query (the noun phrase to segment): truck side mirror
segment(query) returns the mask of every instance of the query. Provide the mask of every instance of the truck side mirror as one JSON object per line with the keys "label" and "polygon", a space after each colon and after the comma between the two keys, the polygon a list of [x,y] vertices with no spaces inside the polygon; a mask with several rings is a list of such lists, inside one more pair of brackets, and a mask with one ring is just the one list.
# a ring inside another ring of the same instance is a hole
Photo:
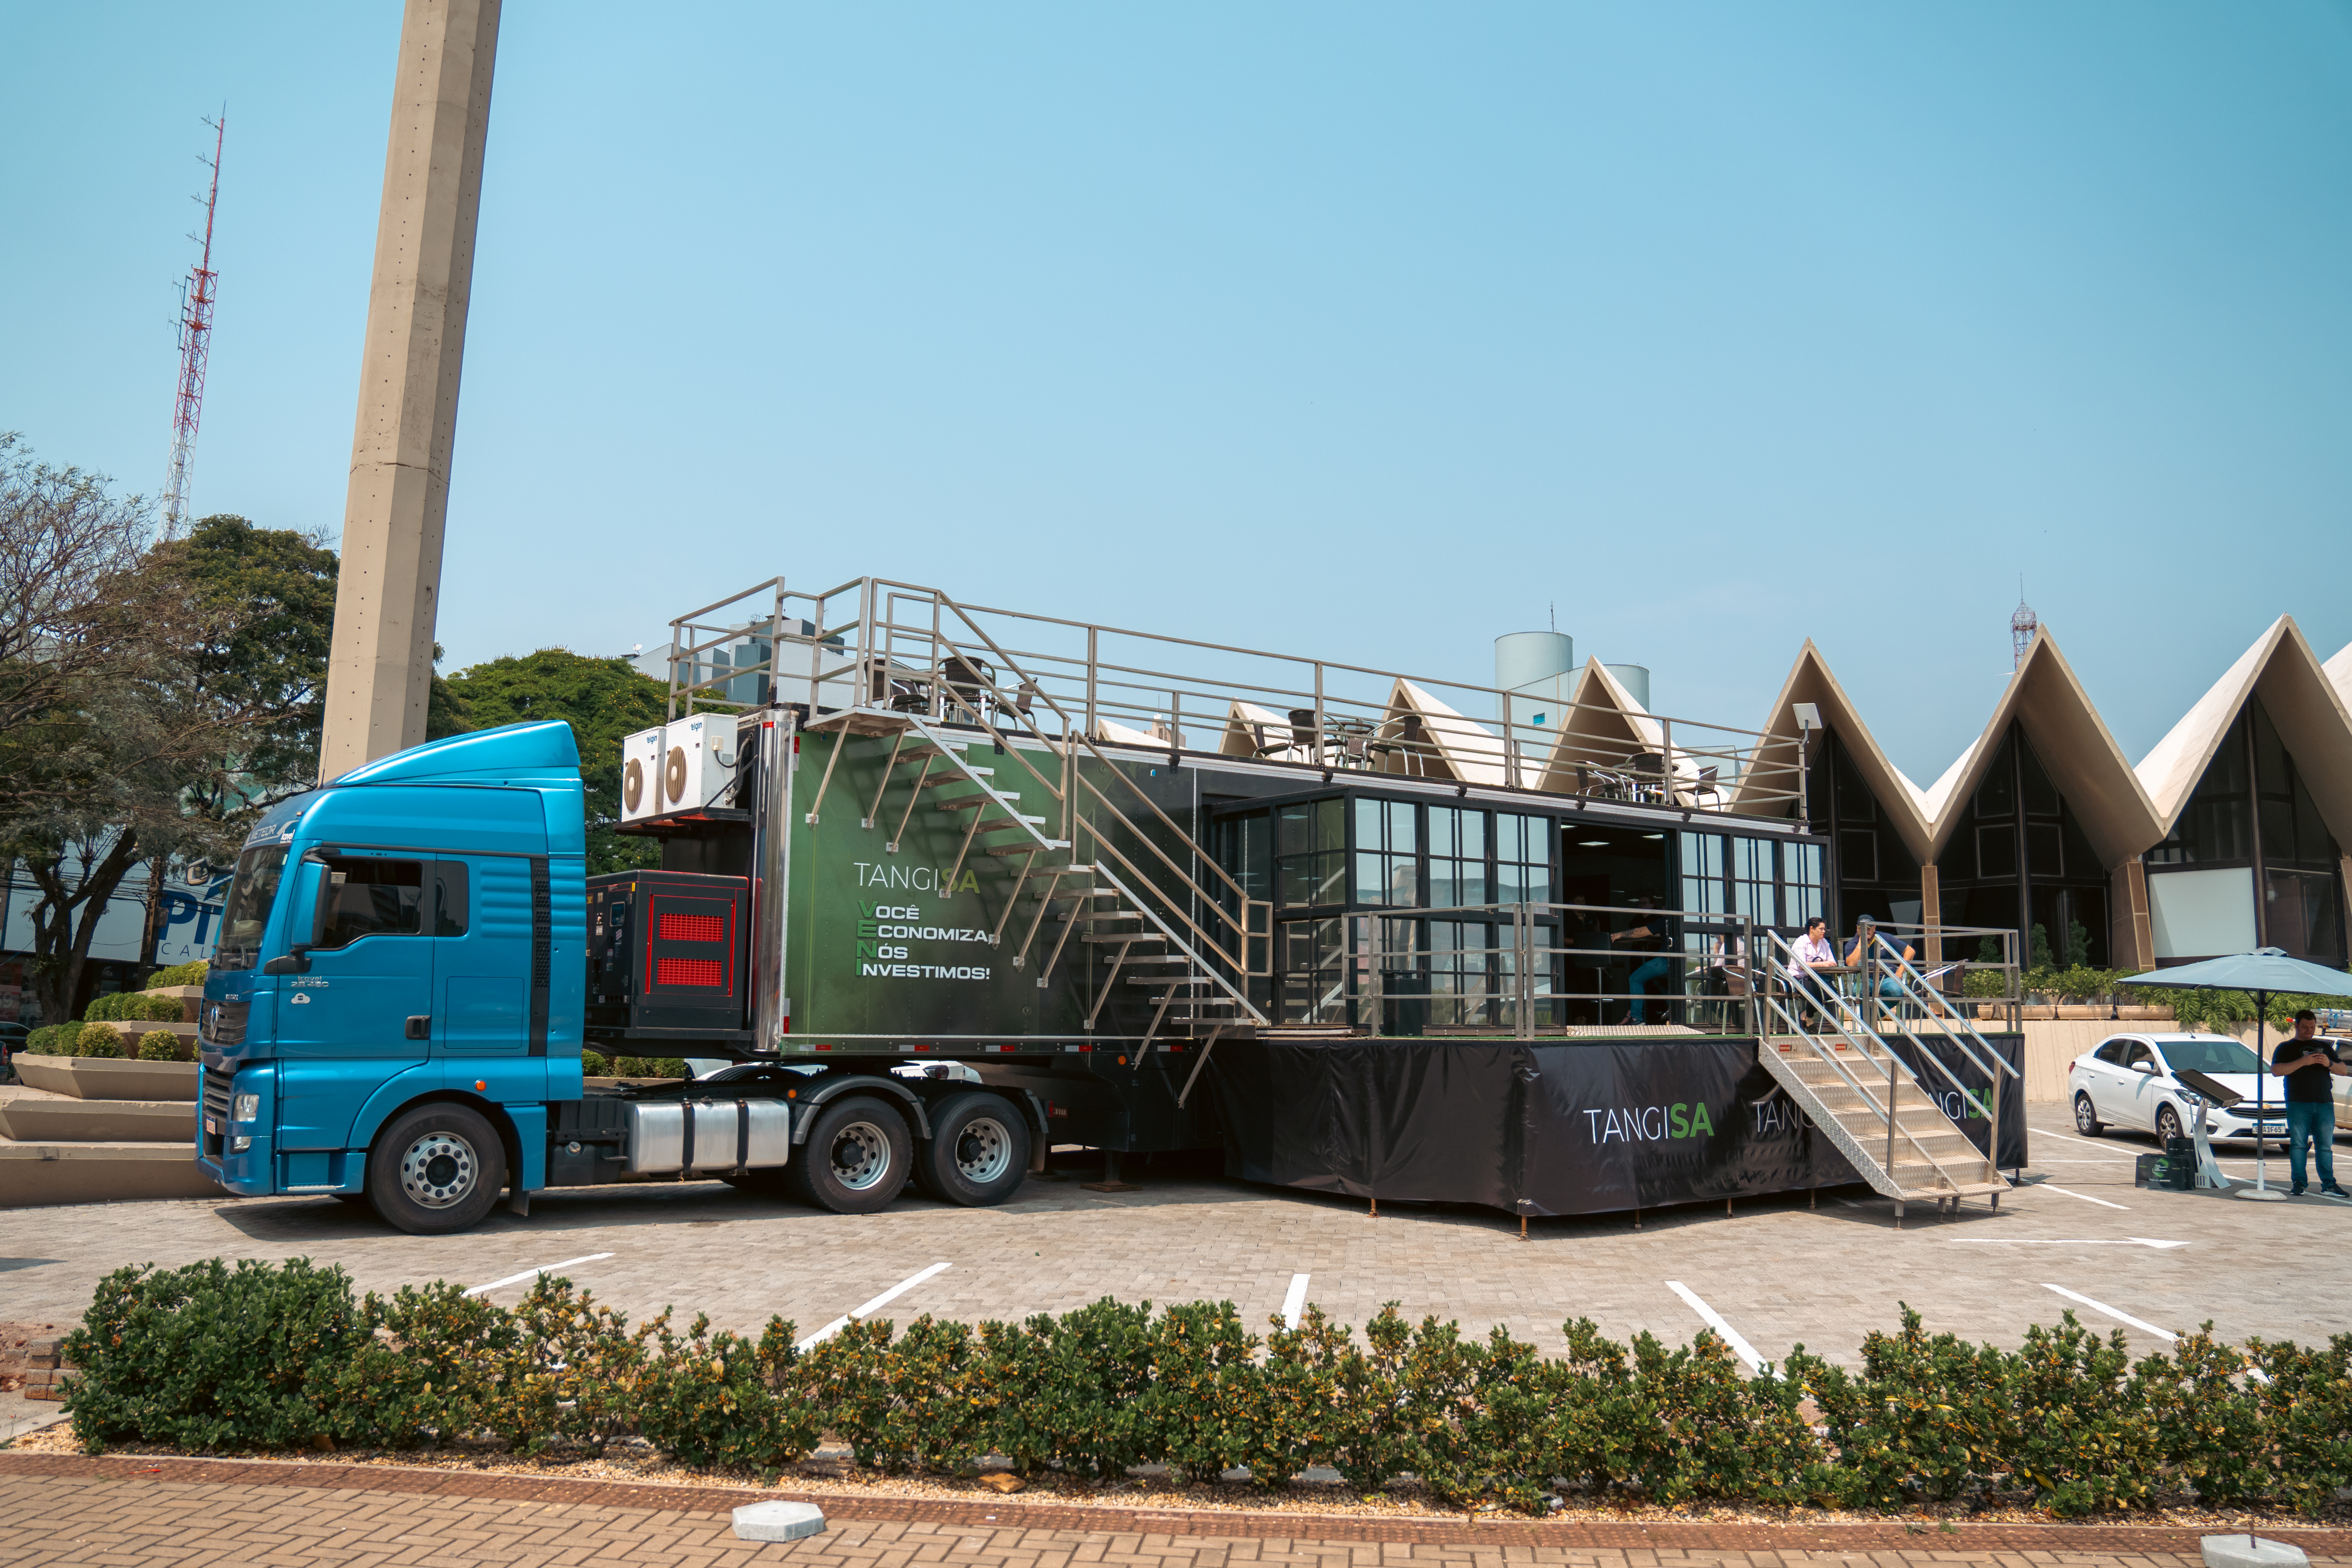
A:
{"label": "truck side mirror", "polygon": [[310,967],[309,955],[313,944],[298,942],[287,953],[267,961],[262,967],[262,973],[267,975],[307,973]]}

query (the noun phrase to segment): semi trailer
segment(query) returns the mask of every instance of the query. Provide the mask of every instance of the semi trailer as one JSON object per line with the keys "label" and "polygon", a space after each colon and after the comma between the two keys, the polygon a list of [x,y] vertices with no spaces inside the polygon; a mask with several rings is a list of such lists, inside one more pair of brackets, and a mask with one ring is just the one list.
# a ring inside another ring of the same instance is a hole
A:
{"label": "semi trailer", "polygon": [[[453,1232],[549,1189],[700,1178],[856,1214],[887,1207],[908,1185],[956,1205],[1003,1203],[1063,1144],[1119,1155],[1222,1148],[1236,1174],[1398,1197],[1460,1197],[1535,1214],[1657,1200],[1716,1170],[1744,1185],[1850,1178],[1854,1149],[1749,1147],[1729,1100],[1703,1125],[1730,1125],[1665,1182],[1609,1184],[1525,1145],[1536,1091],[1567,1107],[1602,1055],[1491,1047],[1538,1037],[1643,1043],[1627,1060],[1672,1078],[1700,1062],[1663,1049],[1703,1036],[1729,1086],[1764,1071],[1769,933],[1820,911],[1831,870],[1805,820],[1802,741],[1653,718],[1596,665],[1539,706],[1493,689],[1494,720],[1465,719],[1432,681],[962,605],[936,590],[865,577],[814,595],[772,583],[673,622],[669,720],[623,744],[618,829],[659,846],[659,866],[591,876],[581,761],[567,724],[538,721],[425,742],[272,806],[241,847],[205,991],[196,1158],[205,1174],[240,1194],[335,1194],[411,1233]],[[694,1062],[690,1079],[586,1079],[589,1051]],[[1755,1139],[1796,1137],[1812,1091],[1790,1079],[1780,1121],[1757,1120]],[[1370,1091],[1382,1126],[1339,1100]]]}

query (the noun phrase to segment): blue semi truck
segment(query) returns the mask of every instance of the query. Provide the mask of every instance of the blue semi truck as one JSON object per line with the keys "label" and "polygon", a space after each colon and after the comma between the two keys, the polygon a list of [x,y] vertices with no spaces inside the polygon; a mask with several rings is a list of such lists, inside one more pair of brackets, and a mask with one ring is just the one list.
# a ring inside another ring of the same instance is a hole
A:
{"label": "blue semi truck", "polygon": [[[587,876],[582,775],[572,733],[563,722],[527,723],[429,742],[372,763],[270,809],[243,844],[206,984],[199,1030],[203,1078],[195,1155],[205,1173],[239,1194],[336,1194],[414,1234],[457,1231],[478,1222],[505,1193],[519,1213],[547,1187],[716,1177],[752,1190],[782,1189],[837,1213],[887,1205],[911,1179],[940,1199],[986,1205],[1010,1196],[1044,1147],[1050,1103],[1024,1086],[986,1083],[961,1063],[899,1060],[906,1045],[829,1056],[784,1050],[780,943],[753,941],[763,902],[781,937],[780,878],[757,876],[760,849],[790,795],[793,745],[772,710],[740,724],[732,806],[711,805],[664,818],[666,858],[729,868]],[[709,1070],[695,1079],[593,1085],[583,1079],[583,1049],[590,1038],[638,1055],[699,1057]]]}

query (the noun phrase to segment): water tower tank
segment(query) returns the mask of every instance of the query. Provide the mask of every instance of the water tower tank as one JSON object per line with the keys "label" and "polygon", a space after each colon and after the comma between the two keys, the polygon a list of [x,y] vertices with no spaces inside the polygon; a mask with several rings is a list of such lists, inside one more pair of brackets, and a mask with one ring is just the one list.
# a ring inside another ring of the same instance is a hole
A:
{"label": "water tower tank", "polygon": [[1631,664],[1605,664],[1604,668],[1644,710],[1651,710],[1650,670],[1645,667]]}
{"label": "water tower tank", "polygon": [[1558,726],[1571,698],[1575,667],[1573,639],[1568,635],[1543,630],[1506,634],[1496,638],[1495,647],[1496,688],[1513,696],[1510,717],[1515,724]]}

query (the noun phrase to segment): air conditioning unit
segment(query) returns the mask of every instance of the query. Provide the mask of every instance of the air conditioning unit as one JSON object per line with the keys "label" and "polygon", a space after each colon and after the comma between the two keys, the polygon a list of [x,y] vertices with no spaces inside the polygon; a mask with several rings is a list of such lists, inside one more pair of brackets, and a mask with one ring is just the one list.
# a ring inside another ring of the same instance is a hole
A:
{"label": "air conditioning unit", "polygon": [[626,736],[623,743],[623,766],[621,784],[621,821],[628,822],[657,815],[663,810],[660,789],[666,728],[658,727]]}
{"label": "air conditioning unit", "polygon": [[734,806],[732,793],[737,775],[738,756],[736,722],[730,715],[700,715],[671,721],[664,731],[659,811],[667,814],[697,810],[711,805]]}

